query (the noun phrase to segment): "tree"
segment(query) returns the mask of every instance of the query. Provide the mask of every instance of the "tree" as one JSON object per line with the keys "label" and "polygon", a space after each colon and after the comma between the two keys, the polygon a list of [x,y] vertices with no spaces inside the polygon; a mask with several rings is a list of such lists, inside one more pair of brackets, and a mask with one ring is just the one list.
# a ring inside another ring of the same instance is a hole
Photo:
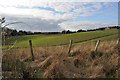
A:
{"label": "tree", "polygon": [[82,32],[82,29],[78,30],[76,31],[78,32]]}
{"label": "tree", "polygon": [[18,30],[13,30],[11,34],[11,36],[16,36],[18,34],[17,31]]}
{"label": "tree", "polygon": [[68,29],[66,33],[71,33],[70,29],[69,31]]}
{"label": "tree", "polygon": [[66,30],[63,30],[62,33],[65,34],[66,34]]}
{"label": "tree", "polygon": [[0,19],[1,24],[4,23],[5,23],[5,17],[2,17],[4,18]]}

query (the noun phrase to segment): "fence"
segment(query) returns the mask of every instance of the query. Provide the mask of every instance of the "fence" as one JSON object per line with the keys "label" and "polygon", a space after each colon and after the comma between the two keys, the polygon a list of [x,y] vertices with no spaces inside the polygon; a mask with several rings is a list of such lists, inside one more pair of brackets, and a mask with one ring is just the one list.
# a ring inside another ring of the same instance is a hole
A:
{"label": "fence", "polygon": [[[35,61],[34,52],[32,41],[33,40],[29,40],[28,43],[29,43],[30,53],[31,57],[27,57],[31,59],[31,61]],[[16,71],[17,69],[15,68],[19,67],[18,68],[21,66],[22,67],[24,67],[24,64],[22,63],[18,60],[17,62],[16,60],[14,64],[16,64],[13,66]],[[73,40],[70,40],[67,53],[69,55],[71,53],[73,42]],[[101,40],[97,40],[95,46],[93,50],[95,52],[97,52],[100,44],[101,42]],[[21,69],[23,72],[22,71],[23,75],[22,77],[28,77],[31,75],[25,75],[30,73],[28,73],[23,69],[25,68]],[[3,68],[4,73],[3,71],[3,78],[7,78],[5,77],[9,75],[6,75],[6,70],[5,72]],[[117,46],[118,45],[120,44],[120,40],[119,38],[116,42]],[[10,66],[11,68],[12,63],[10,63],[5,67],[9,67]],[[16,77],[16,75],[18,75],[15,71],[14,73],[14,77]],[[19,63],[19,66],[17,66],[18,65]],[[31,70],[32,72],[32,69]]]}
{"label": "fence", "polygon": [[[29,40],[31,53],[32,57],[31,55],[33,61],[34,61],[34,57],[33,53],[32,42],[33,41]],[[93,51],[97,51],[98,48],[101,41],[102,40],[97,40],[95,47]],[[72,47],[73,41],[71,39],[69,45],[68,49],[68,53],[66,54],[70,54],[71,49]],[[118,46],[120,42],[120,38],[118,38],[118,41],[117,39],[116,44],[118,44]]]}

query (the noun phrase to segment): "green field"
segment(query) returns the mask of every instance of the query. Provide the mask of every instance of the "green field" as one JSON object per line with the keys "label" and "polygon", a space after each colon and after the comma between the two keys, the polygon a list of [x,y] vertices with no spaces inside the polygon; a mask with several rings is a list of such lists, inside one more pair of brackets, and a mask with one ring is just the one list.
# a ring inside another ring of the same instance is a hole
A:
{"label": "green field", "polygon": [[100,30],[96,31],[82,32],[70,34],[64,34],[48,35],[41,35],[43,34],[37,35],[28,35],[20,36],[10,37],[10,38],[6,40],[6,44],[10,45],[14,43],[16,40],[17,42],[15,45],[15,47],[25,47],[29,46],[28,44],[28,40],[32,40],[33,44],[33,46],[44,46],[59,45],[68,44],[70,40],[73,40],[73,43],[78,43],[88,41],[86,42],[90,41],[94,41],[99,39],[100,40],[106,40],[117,39],[118,37],[118,30],[116,29],[112,29],[108,30]]}

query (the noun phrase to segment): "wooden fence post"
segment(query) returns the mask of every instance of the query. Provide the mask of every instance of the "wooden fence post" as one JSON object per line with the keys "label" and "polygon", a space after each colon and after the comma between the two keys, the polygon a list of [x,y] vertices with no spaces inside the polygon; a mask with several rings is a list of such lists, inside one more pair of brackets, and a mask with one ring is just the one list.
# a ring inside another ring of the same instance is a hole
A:
{"label": "wooden fence post", "polygon": [[120,38],[118,38],[117,43],[119,46]]}
{"label": "wooden fence post", "polygon": [[[120,51],[120,38],[118,38],[117,43],[117,47],[119,53]],[[117,54],[120,56],[120,53]]]}
{"label": "wooden fence post", "polygon": [[34,57],[33,53],[32,42],[33,41],[29,40],[30,49],[31,53],[32,61],[34,61]]}
{"label": "wooden fence post", "polygon": [[97,51],[98,47],[100,43],[100,40],[98,40],[95,47],[94,51]]}
{"label": "wooden fence post", "polygon": [[70,40],[69,46],[68,55],[70,53],[72,44],[72,40]]}

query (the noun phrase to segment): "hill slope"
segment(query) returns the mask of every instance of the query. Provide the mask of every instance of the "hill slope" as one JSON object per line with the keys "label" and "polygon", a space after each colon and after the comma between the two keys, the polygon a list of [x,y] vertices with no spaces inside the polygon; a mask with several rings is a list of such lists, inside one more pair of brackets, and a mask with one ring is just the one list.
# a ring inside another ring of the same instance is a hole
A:
{"label": "hill slope", "polygon": [[118,37],[118,30],[117,29],[113,29],[109,30],[102,30],[104,31],[100,30],[96,31],[84,32],[69,34],[65,34],[53,35],[41,35],[43,34],[37,35],[32,35],[18,36],[12,37],[6,40],[6,42],[10,42],[6,44],[14,43],[16,40],[17,42],[15,46],[20,47],[27,47],[28,45],[28,40],[29,40],[31,39],[33,43],[33,46],[46,46],[50,45],[48,46],[55,45],[68,44],[69,42],[69,40],[73,40],[73,43],[79,43],[81,42],[93,40],[93,41],[96,40],[101,39],[99,40],[104,40],[117,39]]}

